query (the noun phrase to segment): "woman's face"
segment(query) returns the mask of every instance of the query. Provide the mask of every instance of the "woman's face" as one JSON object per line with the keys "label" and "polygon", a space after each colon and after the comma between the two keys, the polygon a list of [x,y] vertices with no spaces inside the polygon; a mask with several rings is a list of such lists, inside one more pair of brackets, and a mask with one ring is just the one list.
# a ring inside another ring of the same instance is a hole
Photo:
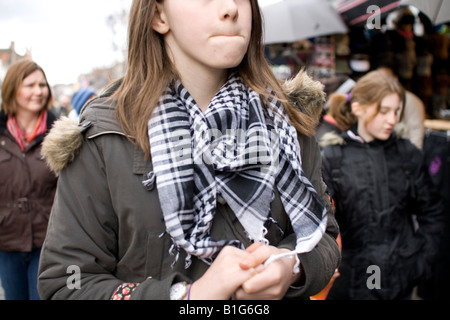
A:
{"label": "woman's face", "polygon": [[358,133],[366,142],[370,142],[376,139],[379,140],[387,140],[391,135],[396,124],[398,123],[401,110],[401,102],[399,97],[396,93],[391,93],[382,100],[380,111],[377,114],[377,104],[372,105],[362,109],[357,112],[358,122]]}
{"label": "woman's face", "polygon": [[25,111],[29,112],[38,113],[44,109],[48,100],[49,92],[48,86],[44,75],[41,70],[36,70],[24,79],[17,92],[17,96],[16,97],[18,105],[18,109],[17,112]]}
{"label": "woman's face", "polygon": [[250,0],[164,0],[158,7],[161,19],[165,24],[153,24],[155,30],[165,36],[166,45],[177,69],[188,66],[194,72],[204,69],[211,70],[222,70],[236,67],[241,63],[248,49],[252,30],[252,9]]}

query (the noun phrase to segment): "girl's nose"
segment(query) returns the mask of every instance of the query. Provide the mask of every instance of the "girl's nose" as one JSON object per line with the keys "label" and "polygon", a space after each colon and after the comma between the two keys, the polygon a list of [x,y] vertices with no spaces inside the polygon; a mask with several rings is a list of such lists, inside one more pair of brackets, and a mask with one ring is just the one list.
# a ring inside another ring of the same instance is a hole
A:
{"label": "girl's nose", "polygon": [[398,113],[392,112],[390,113],[389,114],[388,120],[389,124],[393,125],[397,124],[398,120],[399,122],[399,118],[397,114]]}
{"label": "girl's nose", "polygon": [[229,19],[233,21],[237,20],[237,19],[239,15],[238,5],[236,4],[236,0],[221,0],[221,18],[225,20]]}

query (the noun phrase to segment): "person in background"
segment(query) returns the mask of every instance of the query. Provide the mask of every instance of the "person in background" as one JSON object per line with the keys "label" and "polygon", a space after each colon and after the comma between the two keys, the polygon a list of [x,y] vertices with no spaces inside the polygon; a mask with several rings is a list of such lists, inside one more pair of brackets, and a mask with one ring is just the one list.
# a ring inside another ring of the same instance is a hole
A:
{"label": "person in background", "polygon": [[79,118],[80,113],[84,105],[90,100],[96,97],[96,94],[94,90],[90,89],[82,89],[78,91],[72,96],[71,103],[73,108],[70,112],[68,116],[69,118],[74,120],[78,120]]}
{"label": "person in background", "polygon": [[8,71],[2,86],[2,99],[0,119],[0,276],[7,300],[39,300],[37,288],[37,281],[39,257],[46,233],[50,213],[56,189],[57,177],[50,171],[40,153],[44,139],[56,118],[50,111],[52,101],[52,93],[43,69],[33,61],[23,60],[12,65]]}
{"label": "person in background", "polygon": [[72,111],[71,101],[70,100],[68,96],[64,95],[60,98],[60,101],[58,109],[57,109],[55,114],[56,114],[58,119],[61,117],[68,117],[70,112]]}
{"label": "person in background", "polygon": [[[426,112],[424,103],[420,98],[409,90],[405,90],[405,99],[403,115],[402,119],[396,124],[396,129],[403,139],[408,139],[421,150],[423,149],[424,138],[425,134],[425,122]],[[391,68],[381,67],[376,70],[384,73],[389,76],[397,78]]]}
{"label": "person in background", "polygon": [[410,8],[403,8],[401,13],[395,22],[395,29],[386,32],[390,45],[390,49],[392,54],[392,64],[388,66],[393,68],[394,73],[398,78],[400,82],[406,90],[411,91],[413,90],[413,85],[414,73],[416,69],[417,63],[416,47],[414,29],[415,17],[409,9]]}
{"label": "person in background", "polygon": [[[321,175],[320,151],[313,136],[317,120],[304,111],[311,106],[299,104],[273,74],[264,56],[263,45],[263,23],[257,0],[206,1],[202,0],[134,0],[130,12],[128,73],[101,96],[88,103],[81,115],[80,126],[62,120],[46,140],[44,148],[47,161],[60,176],[57,194],[40,266],[39,291],[44,299],[182,300],[275,299],[307,299],[327,286],[339,263],[340,253],[336,240],[338,229]],[[305,81],[306,74],[301,74],[294,84],[302,98],[316,89]],[[80,282],[73,284],[75,291],[68,288],[68,268],[76,265]],[[66,142],[76,143],[77,147],[72,149]],[[262,148],[260,152],[252,152],[256,145]],[[316,106],[321,110],[324,98]]]}
{"label": "person in background", "polygon": [[[346,96],[348,102],[351,98],[351,91],[355,84],[352,80],[347,86],[345,82],[336,92],[331,94],[325,108],[326,112],[316,130],[316,137],[320,144],[324,136],[328,133],[340,133],[346,130],[343,128],[348,128],[350,123],[354,123],[355,119],[354,116],[348,114],[348,107],[342,97]],[[402,119],[397,123],[395,129],[402,138],[408,139],[421,150],[423,149],[425,130],[424,121],[425,123],[425,106],[419,97],[405,89],[405,99],[403,115]],[[381,67],[376,70],[389,76],[397,78],[389,67]],[[340,90],[341,88],[346,90]]]}
{"label": "person in background", "polygon": [[339,136],[335,134],[323,143],[323,176],[336,207],[336,217],[339,223],[342,239],[342,263],[339,269],[340,277],[336,279],[327,299],[365,299],[369,300],[382,299],[408,299],[420,279],[429,276],[441,236],[443,224],[443,208],[442,201],[431,181],[421,151],[409,141],[396,136],[394,129],[401,117],[405,99],[404,89],[396,79],[379,71],[372,71],[358,81],[349,96],[343,95],[334,101],[343,105],[341,110],[345,110],[351,123]]}
{"label": "person in background", "polygon": [[346,104],[341,101],[343,96],[347,96],[347,99],[350,99],[350,94],[342,95],[344,94],[336,94],[331,94],[327,103],[326,112],[316,130],[315,134],[317,141],[321,142],[328,133],[340,134],[346,128],[350,126],[354,119],[350,118],[345,114],[345,110],[341,110],[347,108]]}
{"label": "person in background", "polygon": [[409,91],[405,91],[405,108],[403,118],[398,124],[396,130],[402,131],[401,136],[405,139],[409,139],[415,146],[421,150],[423,150],[424,141],[425,133],[425,121],[426,115],[425,110],[425,106],[421,99],[416,95]]}

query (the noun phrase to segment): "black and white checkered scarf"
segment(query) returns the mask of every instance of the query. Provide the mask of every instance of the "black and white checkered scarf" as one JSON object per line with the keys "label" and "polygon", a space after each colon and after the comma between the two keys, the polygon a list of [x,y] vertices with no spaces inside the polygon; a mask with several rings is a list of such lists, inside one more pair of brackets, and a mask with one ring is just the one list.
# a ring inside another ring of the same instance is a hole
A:
{"label": "black and white checkered scarf", "polygon": [[157,186],[167,231],[174,243],[171,251],[183,249],[187,252],[186,269],[190,265],[191,257],[195,256],[209,263],[225,245],[241,246],[239,242],[210,238],[210,231],[218,202],[226,202],[233,211],[245,230],[250,240],[267,244],[265,224],[270,218],[270,205],[273,200],[274,186],[278,188],[284,208],[289,217],[297,238],[297,247],[295,253],[309,252],[315,247],[325,232],[327,220],[326,211],[313,187],[303,173],[297,132],[284,114],[282,104],[275,100],[269,100],[272,108],[264,108],[259,95],[247,87],[240,77],[233,74],[211,102],[204,114],[192,97],[179,81],[173,83],[161,97],[149,123],[149,137]]}

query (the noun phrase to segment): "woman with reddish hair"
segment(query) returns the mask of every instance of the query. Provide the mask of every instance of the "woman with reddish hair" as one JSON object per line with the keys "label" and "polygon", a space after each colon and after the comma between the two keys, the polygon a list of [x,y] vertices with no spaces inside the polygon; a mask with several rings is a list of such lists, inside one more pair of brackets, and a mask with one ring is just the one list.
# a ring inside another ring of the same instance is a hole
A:
{"label": "woman with reddish hair", "polygon": [[2,101],[0,117],[0,185],[0,276],[7,300],[38,300],[37,280],[39,257],[46,233],[49,218],[57,183],[57,178],[49,169],[40,154],[44,138],[47,134],[56,118],[50,111],[52,100],[52,94],[43,69],[33,61],[24,60],[16,63],[10,67],[2,85]]}

